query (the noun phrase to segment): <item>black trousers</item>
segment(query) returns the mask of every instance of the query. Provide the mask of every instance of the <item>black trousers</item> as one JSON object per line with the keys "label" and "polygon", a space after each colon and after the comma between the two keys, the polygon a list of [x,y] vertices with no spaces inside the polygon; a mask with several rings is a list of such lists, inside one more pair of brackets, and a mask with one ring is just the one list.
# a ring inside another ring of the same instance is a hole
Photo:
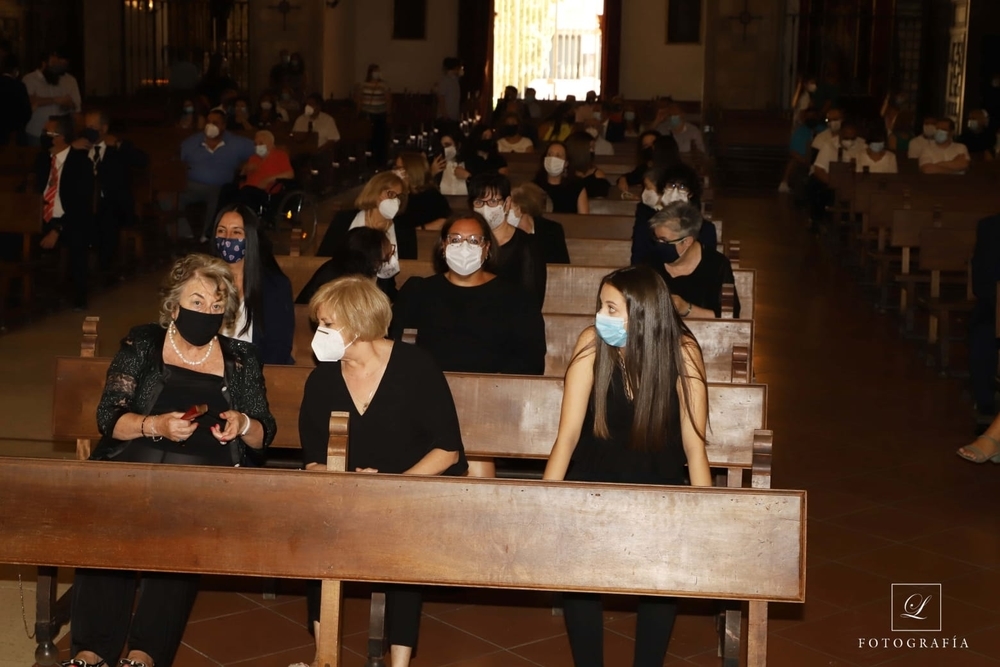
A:
{"label": "black trousers", "polygon": [[87,306],[87,285],[89,277],[89,249],[93,230],[83,221],[63,219],[54,219],[53,223],[62,224],[63,228],[59,236],[59,242],[57,248],[63,247],[67,249],[69,258],[68,277],[70,284],[68,291],[72,306],[80,308]]}
{"label": "black trousers", "polygon": [[983,308],[978,306],[970,319],[969,332],[969,368],[971,389],[977,410],[981,415],[994,415],[997,409],[995,397],[998,360],[998,345],[995,316],[983,312]]}
{"label": "black trousers", "polygon": [[[404,586],[387,585],[376,589],[386,592],[386,624],[389,644],[414,648],[417,643],[422,603],[422,594],[419,588]],[[314,621],[319,621],[321,601],[321,581],[308,581],[306,588],[308,615],[308,629],[312,632]]]}
{"label": "black trousers", "polygon": [[368,114],[371,125],[371,138],[369,147],[375,164],[378,169],[383,169],[388,160],[387,154],[388,136],[388,122],[386,113],[379,114]]}
{"label": "black trousers", "polygon": [[[603,605],[599,594],[563,593],[564,616],[575,667],[603,667]],[[665,658],[677,612],[676,598],[642,597],[639,602],[633,667],[661,667]]]}
{"label": "black trousers", "polygon": [[826,208],[833,204],[834,196],[834,191],[827,185],[814,176],[810,176],[808,180],[806,189],[808,202],[810,219],[815,223],[823,221],[826,216]]}

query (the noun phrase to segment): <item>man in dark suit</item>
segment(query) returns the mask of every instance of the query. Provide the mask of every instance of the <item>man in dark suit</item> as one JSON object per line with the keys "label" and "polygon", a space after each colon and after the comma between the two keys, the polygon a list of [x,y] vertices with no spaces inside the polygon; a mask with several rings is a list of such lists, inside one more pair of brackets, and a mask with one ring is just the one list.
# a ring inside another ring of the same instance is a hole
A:
{"label": "man in dark suit", "polygon": [[1000,214],[982,220],[978,223],[975,246],[971,264],[972,286],[976,301],[969,323],[970,331],[969,361],[970,365],[970,381],[977,412],[977,432],[981,433],[997,414],[997,407],[995,397],[998,360],[998,342],[996,333],[997,285],[1000,280]]}
{"label": "man in dark suit", "polygon": [[27,123],[30,119],[32,111],[28,93],[25,85],[19,78],[19,65],[15,55],[7,53],[0,62],[0,146],[7,146],[13,136],[15,141],[19,140]]}
{"label": "man in dark suit", "polygon": [[135,202],[132,186],[132,171],[148,165],[148,156],[126,140],[121,140],[108,133],[109,117],[105,112],[96,110],[86,113],[83,135],[91,144],[87,155],[93,166],[96,180],[94,229],[98,246],[101,271],[111,271],[121,228],[134,225],[136,221]]}
{"label": "man in dark suit", "polygon": [[42,248],[48,250],[61,246],[66,247],[69,253],[71,289],[70,299],[74,310],[84,310],[87,304],[88,253],[92,229],[94,186],[94,168],[88,157],[90,141],[75,138],[72,117],[68,116],[52,116],[45,124],[41,138],[43,149],[36,162],[36,180],[42,196]]}

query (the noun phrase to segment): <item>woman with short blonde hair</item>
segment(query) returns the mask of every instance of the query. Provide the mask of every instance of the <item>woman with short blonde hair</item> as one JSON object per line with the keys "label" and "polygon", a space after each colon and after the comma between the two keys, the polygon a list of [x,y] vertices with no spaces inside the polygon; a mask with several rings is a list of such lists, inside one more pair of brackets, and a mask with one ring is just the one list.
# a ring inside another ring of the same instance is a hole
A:
{"label": "woman with short blonde hair", "polygon": [[[467,468],[456,409],[445,377],[428,353],[416,345],[396,344],[385,338],[392,312],[387,297],[369,280],[360,276],[346,276],[324,285],[311,299],[310,312],[319,325],[312,346],[319,363],[306,382],[299,417],[300,439],[305,469],[321,469],[326,467],[329,413],[339,411],[349,412],[349,448],[347,470],[356,472],[425,475],[463,475]],[[390,641],[393,666],[408,664],[417,636],[422,597],[418,588],[386,586]],[[318,623],[320,604],[320,582],[311,582],[307,591],[309,621]]]}
{"label": "woman with short blonde hair", "polygon": [[[230,270],[224,261],[202,254],[192,254],[175,261],[161,287],[159,322],[132,327],[110,364],[95,418],[102,437],[92,454],[84,449],[78,450],[79,457],[117,462],[184,465],[237,466],[260,462],[277,429],[269,408],[259,356],[252,344],[228,338],[219,332],[237,319],[237,291]],[[72,659],[65,664],[77,667],[101,667],[107,661],[125,667],[167,667],[173,660],[198,589],[198,575],[142,573],[142,592],[136,601],[136,572],[76,569],[72,611]],[[125,644],[129,647],[125,658],[117,662]]]}

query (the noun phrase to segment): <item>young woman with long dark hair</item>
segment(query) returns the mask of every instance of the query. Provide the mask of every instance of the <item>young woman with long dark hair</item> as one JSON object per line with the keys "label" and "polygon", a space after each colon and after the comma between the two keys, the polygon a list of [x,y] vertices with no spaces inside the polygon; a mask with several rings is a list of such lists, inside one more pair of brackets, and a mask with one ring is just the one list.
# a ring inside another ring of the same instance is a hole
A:
{"label": "young woman with long dark hair", "polygon": [[[707,384],[700,346],[675,312],[669,291],[660,277],[648,267],[626,267],[610,274],[601,281],[595,323],[581,334],[566,375],[558,435],[544,473],[545,480],[678,485],[685,483],[685,463],[692,486],[711,486],[712,480],[704,444],[708,418]],[[603,663],[603,626],[601,598],[595,594],[565,593],[564,602],[567,629],[575,667],[600,667]],[[657,667],[663,664],[676,614],[676,602],[673,598],[645,597],[639,601],[634,666]]]}
{"label": "young woman with long dark hair", "polygon": [[242,203],[223,207],[216,219],[214,253],[230,266],[238,293],[240,305],[234,328],[223,333],[233,338],[254,343],[264,364],[294,364],[291,354],[294,331],[294,307],[290,280],[285,276],[274,257],[269,240],[260,230],[258,216]]}

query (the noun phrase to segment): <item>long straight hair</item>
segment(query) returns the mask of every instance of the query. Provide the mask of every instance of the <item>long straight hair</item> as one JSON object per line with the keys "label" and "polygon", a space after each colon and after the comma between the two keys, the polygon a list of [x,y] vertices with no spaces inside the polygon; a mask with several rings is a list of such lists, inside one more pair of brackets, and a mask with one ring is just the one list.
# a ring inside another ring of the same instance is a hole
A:
{"label": "long straight hair", "polygon": [[[677,397],[687,408],[689,416],[695,421],[689,399],[691,382],[706,383],[705,375],[693,377],[683,370],[683,347],[692,346],[700,352],[700,347],[688,328],[675,312],[667,285],[654,270],[645,266],[633,266],[620,269],[604,277],[600,286],[611,285],[625,296],[628,317],[624,364],[618,350],[596,336],[595,351],[593,394],[595,436],[602,439],[609,438],[607,422],[607,394],[616,366],[623,365],[624,382],[631,388],[634,416],[628,445],[632,450],[651,451],[661,449],[666,441],[671,417],[671,408],[680,378],[681,394]],[[602,307],[598,294],[597,310]]]}
{"label": "long straight hair", "polygon": [[[254,326],[262,332],[265,328],[263,293],[264,272],[283,273],[274,256],[269,238],[260,232],[259,219],[255,212],[243,204],[231,204],[222,208],[216,217],[216,228],[223,215],[232,212],[237,213],[243,220],[246,243],[243,277],[243,297],[246,320],[244,327],[236,335],[244,335]],[[217,254],[217,250],[213,249],[213,254]]]}

